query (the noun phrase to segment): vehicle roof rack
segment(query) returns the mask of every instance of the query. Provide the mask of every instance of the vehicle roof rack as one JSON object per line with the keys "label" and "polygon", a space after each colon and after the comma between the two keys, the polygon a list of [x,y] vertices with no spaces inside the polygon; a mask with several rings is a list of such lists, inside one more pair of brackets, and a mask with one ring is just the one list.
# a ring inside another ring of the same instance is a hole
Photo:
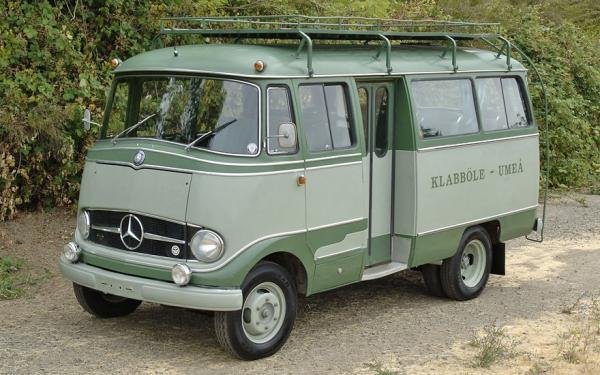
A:
{"label": "vehicle roof rack", "polygon": [[[309,76],[315,75],[312,64],[313,54],[313,40],[346,41],[382,41],[382,46],[375,56],[376,60],[385,50],[386,56],[386,69],[388,74],[392,73],[391,60],[392,41],[439,41],[446,42],[448,47],[440,57],[444,58],[451,51],[453,71],[458,71],[457,56],[457,41],[484,40],[501,40],[505,45],[498,54],[498,59],[504,51],[507,57],[507,70],[512,68],[510,60],[511,48],[510,42],[500,36],[500,23],[484,23],[430,20],[406,20],[359,17],[325,16],[316,17],[300,15],[275,15],[270,16],[203,17],[170,17],[162,19],[163,25],[154,41],[156,46],[163,46],[162,37],[170,35],[197,35],[205,37],[233,38],[237,41],[245,39],[299,40],[300,44],[296,53],[297,57],[305,48],[307,56],[307,71]],[[169,27],[164,27],[164,23],[173,24]]]}

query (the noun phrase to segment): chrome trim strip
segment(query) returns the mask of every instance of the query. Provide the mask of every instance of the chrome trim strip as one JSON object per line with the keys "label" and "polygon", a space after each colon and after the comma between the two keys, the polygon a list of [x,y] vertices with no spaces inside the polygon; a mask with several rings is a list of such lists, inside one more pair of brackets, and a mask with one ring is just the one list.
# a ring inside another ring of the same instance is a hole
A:
{"label": "chrome trim strip", "polygon": [[205,172],[201,171],[193,172],[195,174],[205,175],[222,176],[236,176],[240,177],[259,176],[273,175],[282,174],[294,173],[303,172],[305,169],[284,169],[286,170],[275,171],[261,172],[239,173],[232,173],[210,172]]}
{"label": "chrome trim strip", "polygon": [[326,160],[330,160],[334,159],[351,157],[362,156],[362,154],[360,153],[354,153],[352,154],[347,154],[330,156],[317,158],[307,159],[306,160],[307,164],[309,162]]}
{"label": "chrome trim strip", "polygon": [[95,211],[100,211],[121,212],[127,214],[133,214],[150,217],[178,224],[191,226],[201,228],[201,226],[187,223],[183,221],[167,218],[161,216],[143,212],[133,210],[109,208],[97,207],[89,208],[91,207],[81,207],[80,210]]}
{"label": "chrome trim strip", "polygon": [[352,165],[356,165],[358,164],[362,165],[363,161],[361,160],[359,161],[350,162],[344,163],[332,164],[322,165],[324,166],[310,167],[306,168],[306,170],[316,170],[328,168],[339,167]]}
{"label": "chrome trim strip", "polygon": [[[286,165],[299,164],[304,163],[304,160],[290,161],[275,162],[255,163],[239,163],[219,162],[211,160],[203,159],[179,153],[172,152],[160,150],[144,147],[119,147],[119,149],[124,150],[141,150],[159,153],[162,154],[175,156],[191,160],[202,162],[209,164],[219,165],[224,166],[231,166],[252,167],[267,166]],[[94,151],[113,151],[113,148],[95,148]],[[99,159],[87,159],[90,161],[96,161]],[[131,165],[135,168],[133,164]]]}
{"label": "chrome trim strip", "polygon": [[86,240],[82,240],[76,233],[76,241],[82,248],[84,253],[88,253],[114,260],[129,263],[150,267],[154,267],[164,269],[170,269],[177,263],[179,263],[183,260],[176,258],[172,258],[150,254],[130,252],[130,251],[105,246]]}
{"label": "chrome trim strip", "polygon": [[242,173],[210,172],[187,169],[168,167],[156,165],[145,164],[138,167],[128,162],[98,160],[93,162],[100,164],[107,165],[116,165],[130,167],[136,170],[147,169],[168,171],[175,172],[196,174],[203,175],[226,176],[238,176],[242,177],[249,176],[256,176],[271,175],[291,173],[304,171],[304,169],[288,169],[276,171]]}
{"label": "chrome trim strip", "polygon": [[417,232],[417,237],[439,232],[459,227],[467,225],[474,224],[487,221],[492,219],[522,212],[528,211],[533,209],[537,209],[539,205],[537,204],[532,206],[503,213],[486,217],[473,220],[461,223],[435,229],[421,232]]}
{"label": "chrome trim strip", "polygon": [[182,244],[186,244],[186,240],[181,240],[168,237],[154,234],[150,233],[144,233],[144,239],[156,240],[157,241],[168,242]]}
{"label": "chrome trim strip", "polygon": [[120,234],[120,228],[116,227],[110,227],[95,225],[91,225],[90,227],[95,230],[112,233],[119,234]]}
{"label": "chrome trim strip", "polygon": [[307,230],[310,231],[322,229],[350,223],[361,221],[367,219],[363,217],[359,217],[361,218],[356,218],[342,221],[323,225],[312,227],[311,227]]}
{"label": "chrome trim strip", "polygon": [[446,145],[436,146],[421,148],[417,149],[417,152],[424,152],[442,149],[454,148],[465,147],[474,145],[506,141],[534,137],[538,137],[540,133],[529,134],[516,136],[492,139],[477,141]]}
{"label": "chrome trim strip", "polygon": [[344,250],[334,253],[328,254],[314,258],[315,260],[316,261],[331,257],[339,255],[356,251],[360,250],[364,250],[365,248],[360,247],[357,247],[353,248]]}
{"label": "chrome trim strip", "polygon": [[[395,76],[415,75],[448,74],[455,75],[461,73],[467,74],[478,73],[504,73],[527,72],[527,69],[513,69],[509,70],[505,69],[473,70],[460,70],[456,72],[452,70],[440,71],[404,72],[395,72],[389,73],[385,72],[369,73],[354,73],[332,74],[314,74],[311,78],[308,74],[294,75],[255,75],[230,73],[226,72],[183,69],[173,69],[162,72],[166,74],[178,73],[200,75],[218,75],[226,77],[242,78],[247,79],[273,79],[316,78],[324,78],[353,77],[357,78],[364,77],[375,77],[382,76],[386,77]],[[146,74],[150,73],[148,71],[130,70],[116,73],[119,76]]]}

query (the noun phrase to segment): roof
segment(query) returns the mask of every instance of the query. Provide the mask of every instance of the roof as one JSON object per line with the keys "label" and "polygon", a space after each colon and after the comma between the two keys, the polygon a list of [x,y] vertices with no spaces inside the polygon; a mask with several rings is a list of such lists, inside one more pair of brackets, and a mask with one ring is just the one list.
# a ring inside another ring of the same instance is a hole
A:
{"label": "roof", "polygon": [[[157,49],[137,55],[125,61],[115,70],[116,74],[135,72],[171,72],[215,74],[241,77],[262,78],[287,77],[308,77],[306,47],[297,55],[298,45],[218,44],[197,44]],[[376,56],[381,47],[382,42],[372,42],[368,46],[342,44],[314,45],[312,53],[312,65],[315,77],[337,75],[363,76],[368,75],[387,75],[385,51]],[[439,45],[392,45],[390,56],[391,74],[440,73],[454,73],[451,50]],[[459,71],[507,71],[506,57],[502,55],[498,59],[496,52],[478,49],[458,47],[456,51],[456,61]],[[254,70],[254,63],[258,60],[264,60],[266,67],[260,74]],[[512,70],[524,70],[524,66],[512,58]]]}

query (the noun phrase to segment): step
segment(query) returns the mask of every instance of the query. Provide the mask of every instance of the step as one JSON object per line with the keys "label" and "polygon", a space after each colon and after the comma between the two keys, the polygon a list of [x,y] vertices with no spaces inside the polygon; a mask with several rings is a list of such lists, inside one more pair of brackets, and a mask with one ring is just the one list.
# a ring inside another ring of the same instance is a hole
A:
{"label": "step", "polygon": [[408,268],[407,264],[399,262],[391,262],[382,264],[364,269],[362,277],[362,281],[371,280],[383,277],[394,273],[399,272]]}

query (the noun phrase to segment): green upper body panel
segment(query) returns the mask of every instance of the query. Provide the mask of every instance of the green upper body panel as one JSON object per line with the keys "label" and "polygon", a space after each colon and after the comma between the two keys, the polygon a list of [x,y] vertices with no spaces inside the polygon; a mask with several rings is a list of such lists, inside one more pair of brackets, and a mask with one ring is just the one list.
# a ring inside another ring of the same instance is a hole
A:
{"label": "green upper body panel", "polygon": [[[306,48],[296,55],[297,46],[293,45],[276,46],[271,45],[213,44],[179,46],[172,48],[165,48],[149,51],[135,56],[125,61],[115,70],[115,74],[147,72],[162,72],[199,73],[259,78],[286,77],[308,77]],[[380,43],[373,42],[367,46],[329,45],[315,45],[313,51],[314,76],[343,75],[359,76],[372,75],[387,75],[385,51],[375,58],[380,47]],[[392,47],[391,58],[392,74],[437,73],[445,73],[452,72],[452,52],[441,46],[415,45],[405,45]],[[507,71],[506,58],[490,51],[471,48],[458,48],[456,56],[459,71]],[[258,60],[265,61],[265,70],[259,73],[255,71],[254,64]],[[511,59],[512,70],[525,70],[521,63]]]}

